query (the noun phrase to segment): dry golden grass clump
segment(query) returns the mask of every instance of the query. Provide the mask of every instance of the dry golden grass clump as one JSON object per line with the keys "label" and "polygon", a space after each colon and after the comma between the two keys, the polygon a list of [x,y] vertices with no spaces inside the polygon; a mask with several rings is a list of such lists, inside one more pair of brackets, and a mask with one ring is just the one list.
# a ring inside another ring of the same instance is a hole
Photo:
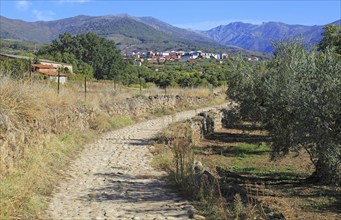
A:
{"label": "dry golden grass clump", "polygon": [[29,86],[28,84],[20,82],[14,82],[8,78],[2,78],[0,82],[0,95],[1,99],[0,106],[1,114],[8,116],[14,124],[20,124],[24,120],[39,120],[45,116],[44,108],[46,108],[46,103],[44,103],[45,97],[49,95],[50,91],[45,87],[41,86],[40,85],[38,89],[36,86]]}

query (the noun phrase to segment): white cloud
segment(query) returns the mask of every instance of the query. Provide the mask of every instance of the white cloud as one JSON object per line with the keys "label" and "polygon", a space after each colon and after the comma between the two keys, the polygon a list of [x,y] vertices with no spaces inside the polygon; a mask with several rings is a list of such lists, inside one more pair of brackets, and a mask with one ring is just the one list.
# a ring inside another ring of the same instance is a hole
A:
{"label": "white cloud", "polygon": [[26,10],[30,7],[31,3],[25,0],[21,0],[23,1],[17,1],[16,4],[16,8],[19,10]]}
{"label": "white cloud", "polygon": [[40,21],[46,21],[53,20],[53,18],[55,14],[53,11],[42,11],[34,9],[32,12],[36,19]]}

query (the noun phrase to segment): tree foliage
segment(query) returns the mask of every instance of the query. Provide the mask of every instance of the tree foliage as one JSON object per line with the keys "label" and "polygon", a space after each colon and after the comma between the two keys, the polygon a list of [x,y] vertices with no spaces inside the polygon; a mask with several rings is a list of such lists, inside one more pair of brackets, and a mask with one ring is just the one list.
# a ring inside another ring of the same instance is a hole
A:
{"label": "tree foliage", "polygon": [[151,82],[161,87],[167,86],[180,87],[191,87],[206,86],[211,85],[215,87],[225,84],[229,74],[230,74],[229,68],[230,62],[223,65],[216,63],[214,59],[210,60],[202,60],[195,64],[180,62],[174,63],[170,65],[150,65],[146,67],[137,67],[144,70],[140,73],[146,82]]}
{"label": "tree foliage", "polygon": [[313,51],[309,51],[299,42],[284,42],[277,44],[274,58],[268,63],[265,69],[260,65],[251,66],[244,62],[235,67],[235,71],[230,80],[228,93],[230,97],[240,103],[240,112],[245,119],[261,121],[269,132],[272,144],[272,159],[286,155],[291,150],[298,151],[303,148],[308,152],[316,168],[314,175],[318,180],[330,183],[340,183],[341,167],[341,65],[339,57],[328,48],[319,54]]}
{"label": "tree foliage", "polygon": [[328,47],[329,48],[332,48],[335,52],[341,56],[341,26],[340,26],[332,24],[324,27],[324,33],[322,33],[323,37],[323,38],[318,45],[318,50],[321,51],[326,51]]}
{"label": "tree foliage", "polygon": [[23,60],[17,59],[17,60],[6,58],[0,58],[0,74],[2,74],[10,76],[14,78],[23,79],[25,74],[28,74],[29,70],[29,61],[27,60]]}
{"label": "tree foliage", "polygon": [[65,32],[64,34],[59,36],[59,39],[52,42],[53,43],[39,50],[38,55],[43,56],[46,58],[52,58],[57,61],[61,62],[70,63],[72,64],[76,72],[86,74],[93,70],[93,74],[96,79],[114,79],[118,78],[122,75],[126,65],[121,56],[119,51],[115,48],[115,43],[100,37],[93,33],[90,33],[73,36]]}
{"label": "tree foliage", "polygon": [[256,63],[248,62],[242,59],[239,59],[232,63],[232,73],[229,77],[228,82],[228,88],[227,93],[228,97],[234,100],[241,101],[239,110],[244,120],[258,121],[261,120],[262,113],[264,102],[262,98],[263,88],[263,77],[265,73],[265,63]]}
{"label": "tree foliage", "polygon": [[29,53],[33,53],[35,52],[42,47],[46,45],[45,44],[34,42],[23,41],[15,40],[7,40],[2,38],[0,44],[1,52],[11,54]]}

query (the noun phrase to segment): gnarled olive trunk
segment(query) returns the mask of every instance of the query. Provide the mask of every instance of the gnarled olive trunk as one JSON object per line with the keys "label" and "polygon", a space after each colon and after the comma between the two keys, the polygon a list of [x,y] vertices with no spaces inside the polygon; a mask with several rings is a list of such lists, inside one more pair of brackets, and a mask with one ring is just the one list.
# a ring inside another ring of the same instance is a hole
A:
{"label": "gnarled olive trunk", "polygon": [[333,143],[329,143],[325,145],[323,146],[325,147],[321,147],[319,151],[318,159],[315,165],[316,169],[312,176],[309,178],[316,180],[316,181],[321,183],[328,184],[341,185],[341,145],[339,144]]}

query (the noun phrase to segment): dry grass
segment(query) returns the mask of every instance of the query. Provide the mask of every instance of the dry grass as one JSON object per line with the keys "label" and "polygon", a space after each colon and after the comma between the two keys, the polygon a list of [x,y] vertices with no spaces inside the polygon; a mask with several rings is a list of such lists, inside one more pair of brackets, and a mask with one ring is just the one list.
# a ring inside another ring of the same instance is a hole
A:
{"label": "dry grass", "polygon": [[[115,91],[113,82],[88,82],[88,92],[85,100],[84,91],[84,86],[80,81],[62,85],[58,96],[56,83],[45,81],[17,81],[0,75],[0,138],[1,154],[5,147],[15,147],[19,152],[11,170],[6,170],[1,167],[0,174],[0,219],[36,219],[47,204],[46,200],[56,185],[63,177],[63,170],[67,169],[68,164],[83,147],[87,143],[94,139],[98,133],[132,124],[136,119],[134,115],[116,116],[110,115],[107,111],[107,107],[112,103],[139,96],[139,91],[117,86]],[[72,120],[79,114],[88,115],[93,114],[93,118],[89,128],[77,128],[58,120],[63,117]],[[201,95],[209,98],[211,94],[204,89],[183,90],[179,89],[168,89],[169,94],[189,97]],[[153,88],[143,91],[143,95],[163,95],[163,90]],[[16,145],[7,145],[12,137]],[[158,111],[153,114],[161,115],[167,112]],[[216,99],[210,98],[213,103]],[[187,108],[196,106],[183,106]],[[176,108],[181,111],[184,108]]]}
{"label": "dry grass", "polygon": [[60,91],[62,92],[58,96],[55,89],[47,84],[43,83],[32,82],[16,81],[6,77],[1,77],[0,84],[0,95],[1,99],[0,106],[0,112],[5,115],[9,117],[13,123],[18,124],[24,120],[29,121],[42,119],[47,117],[48,110],[55,106],[59,106],[66,107],[74,104],[77,102],[77,98],[76,94],[67,90]]}
{"label": "dry grass", "polygon": [[222,196],[220,189],[219,181],[216,177],[212,183],[209,179],[199,181],[198,183],[198,177],[193,169],[194,161],[202,161],[205,165],[205,167],[211,167],[210,172],[214,176],[216,175],[215,171],[215,163],[208,158],[204,158],[194,154],[196,147],[192,146],[190,126],[185,122],[179,122],[171,125],[159,133],[156,143],[151,151],[154,156],[152,165],[156,168],[166,171],[169,175],[170,180],[177,185],[183,195],[197,202],[194,202],[201,214],[205,215],[206,219],[253,219],[257,216],[259,216],[259,210],[254,211],[255,207],[251,205],[244,205],[239,195],[237,194],[233,203],[229,204]]}
{"label": "dry grass", "polygon": [[88,132],[74,133],[67,135],[62,135],[56,138],[54,138],[50,144],[43,148],[37,148],[30,151],[25,158],[17,168],[17,169],[0,181],[0,219],[37,219],[39,212],[45,208],[46,204],[46,199],[52,192],[53,188],[63,177],[63,171],[67,166],[68,164],[83,147],[88,142],[95,138],[95,132],[86,131]]}
{"label": "dry grass", "polygon": [[34,86],[32,87],[35,89],[42,92],[36,93],[40,96],[37,97],[33,96],[34,92],[30,93],[29,85],[25,83],[19,83],[13,84],[13,81],[7,78],[3,78],[0,82],[0,94],[1,100],[0,105],[1,113],[8,116],[12,121],[13,123],[17,124],[21,121],[26,119],[31,120],[39,119],[43,118],[45,114],[44,109],[45,104],[42,100],[44,93],[48,96],[50,91],[48,91],[42,86],[38,88]]}

